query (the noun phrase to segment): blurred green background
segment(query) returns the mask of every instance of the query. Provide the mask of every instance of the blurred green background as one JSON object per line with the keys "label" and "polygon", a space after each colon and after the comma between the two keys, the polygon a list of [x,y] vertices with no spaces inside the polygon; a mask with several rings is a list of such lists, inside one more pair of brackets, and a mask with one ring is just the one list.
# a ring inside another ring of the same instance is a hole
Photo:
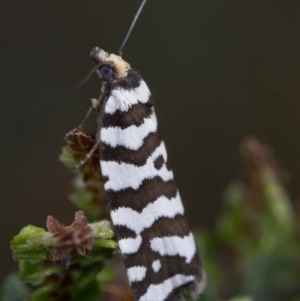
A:
{"label": "blurred green background", "polygon": [[[149,0],[123,52],[124,59],[130,62],[132,67],[140,71],[153,94],[161,128],[190,223],[194,227],[212,229],[221,210],[223,194],[226,186],[238,173],[240,166],[238,151],[242,139],[249,135],[256,136],[271,145],[291,175],[288,188],[293,200],[299,197],[300,165],[299,121],[300,109],[300,2],[294,0],[278,1],[264,1]],[[65,133],[79,124],[88,105],[88,98],[99,96],[100,81],[95,74],[89,82],[76,91],[75,86],[94,65],[89,56],[90,49],[96,45],[110,52],[117,52],[140,2],[132,0],[48,1],[11,1],[0,1],[1,39],[1,69],[0,76],[2,107],[0,111],[1,129],[1,149],[0,272],[2,278],[18,265],[12,263],[9,242],[24,225],[31,224],[44,227],[46,215],[53,215],[66,224],[73,220],[75,208],[68,200],[72,175],[58,160]]]}

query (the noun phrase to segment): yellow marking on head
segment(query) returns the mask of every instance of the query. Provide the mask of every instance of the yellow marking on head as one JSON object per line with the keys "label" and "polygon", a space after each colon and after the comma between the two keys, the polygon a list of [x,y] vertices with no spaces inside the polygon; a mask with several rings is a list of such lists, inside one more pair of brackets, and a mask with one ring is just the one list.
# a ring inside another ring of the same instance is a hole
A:
{"label": "yellow marking on head", "polygon": [[111,64],[115,71],[115,77],[118,78],[126,77],[129,69],[130,69],[130,67],[129,63],[128,63],[121,58],[123,57],[114,54],[110,54],[101,49],[100,49],[96,47],[92,50],[91,55],[97,63],[103,63],[101,64],[109,63]]}

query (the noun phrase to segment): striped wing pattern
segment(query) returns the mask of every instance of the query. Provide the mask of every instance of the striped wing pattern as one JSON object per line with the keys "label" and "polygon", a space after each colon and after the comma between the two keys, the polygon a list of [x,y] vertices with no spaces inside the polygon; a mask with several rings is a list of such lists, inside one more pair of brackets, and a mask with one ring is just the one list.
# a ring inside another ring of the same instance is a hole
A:
{"label": "striped wing pattern", "polygon": [[100,163],[105,185],[106,197],[110,208],[112,221],[115,229],[120,250],[125,263],[130,284],[136,300],[141,301],[149,301],[182,300],[181,290],[195,297],[203,290],[205,283],[205,277],[196,248],[193,236],[186,222],[180,196],[174,181],[173,173],[168,164],[166,148],[157,127],[157,121],[149,89],[137,72],[138,80],[134,86],[127,85],[111,86],[101,113],[101,122],[99,126],[100,140]]}

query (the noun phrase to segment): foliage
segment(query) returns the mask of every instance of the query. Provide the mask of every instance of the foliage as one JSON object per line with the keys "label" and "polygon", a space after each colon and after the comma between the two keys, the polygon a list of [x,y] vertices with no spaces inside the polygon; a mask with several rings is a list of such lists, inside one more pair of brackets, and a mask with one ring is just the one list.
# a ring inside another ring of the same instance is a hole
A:
{"label": "foliage", "polygon": [[297,222],[299,218],[282,184],[286,179],[286,173],[280,169],[278,164],[274,159],[269,148],[251,137],[243,142],[241,152],[245,167],[243,179],[234,182],[226,189],[224,211],[217,222],[217,226],[213,232],[200,232],[197,237],[199,247],[208,278],[208,286],[202,300],[211,301],[229,298],[235,295],[247,296],[230,300],[281,301],[300,301],[300,228]]}
{"label": "foliage", "polygon": [[[71,200],[78,208],[82,209],[90,220],[95,220],[108,217],[108,211],[105,200],[104,186],[100,170],[99,159],[99,151],[96,149],[91,159],[87,161],[84,165],[79,167],[73,181],[74,192],[71,196]],[[85,158],[96,142],[96,137],[95,133],[91,134],[87,134],[77,129],[74,129],[66,135],[67,146],[64,147],[60,156],[60,160],[69,168],[73,168],[76,164]]]}
{"label": "foliage", "polygon": [[[243,142],[241,152],[245,168],[243,177],[229,185],[225,193],[225,203],[223,212],[217,222],[214,231],[196,230],[196,238],[208,279],[208,285],[204,293],[199,299],[205,301],[300,301],[300,228],[299,217],[282,185],[286,176],[272,156],[270,149],[251,137]],[[83,211],[78,211],[75,216],[75,221],[69,226],[63,226],[52,217],[48,217],[46,222],[48,231],[31,225],[24,227],[11,243],[14,259],[19,261],[19,274],[22,281],[15,275],[8,276],[2,286],[2,301],[17,301],[26,299],[32,301],[53,300],[84,300],[88,301],[105,300],[109,294],[109,300],[133,301],[132,295],[126,282],[125,272],[121,262],[115,255],[113,261],[109,261],[117,247],[110,224],[106,219],[108,211],[105,205],[103,183],[99,166],[99,155],[97,151],[86,164],[80,166],[76,172],[74,183],[74,192],[71,197],[74,204]],[[92,148],[96,139],[95,134],[87,134],[77,129],[66,134],[67,146],[63,149],[60,159],[69,169],[83,159]],[[93,220],[102,220],[95,223],[88,223],[88,219]]]}
{"label": "foliage", "polygon": [[[104,266],[104,261],[112,256],[113,252],[118,244],[112,239],[113,235],[109,222],[105,221],[88,224],[83,211],[78,211],[75,216],[75,220],[72,225],[66,227],[50,216],[47,219],[47,225],[48,231],[31,225],[24,227],[19,234],[14,237],[11,244],[14,260],[19,260],[19,273],[23,281],[31,284],[27,299],[31,301],[48,300],[97,300],[101,295],[98,278]],[[15,280],[10,285],[20,285]]]}

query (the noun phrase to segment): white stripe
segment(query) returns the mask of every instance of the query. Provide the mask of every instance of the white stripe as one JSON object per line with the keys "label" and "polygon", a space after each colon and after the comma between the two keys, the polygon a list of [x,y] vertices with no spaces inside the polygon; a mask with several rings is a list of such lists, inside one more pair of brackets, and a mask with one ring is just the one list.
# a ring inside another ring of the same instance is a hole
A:
{"label": "white stripe", "polygon": [[153,203],[149,203],[140,213],[130,208],[122,207],[115,210],[111,212],[111,217],[114,225],[125,226],[133,231],[138,235],[139,234],[146,229],[152,226],[155,221],[162,217],[172,218],[179,214],[183,215],[184,211],[183,205],[182,205],[179,193],[177,191],[177,195],[173,198],[169,199],[164,196],[158,197]]}
{"label": "white stripe", "polygon": [[187,276],[182,274],[178,274],[166,280],[159,284],[152,284],[148,287],[147,292],[138,300],[141,301],[164,301],[168,296],[174,289],[194,280],[196,278],[193,276]]}
{"label": "white stripe", "polygon": [[186,263],[190,263],[192,259],[196,252],[196,247],[193,235],[191,232],[189,235],[182,238],[178,236],[163,237],[159,238],[159,237],[150,240],[150,245],[152,250],[157,252],[162,256],[168,255],[173,256],[178,255],[186,258]]}
{"label": "white stripe", "polygon": [[143,140],[151,133],[157,131],[157,120],[154,111],[149,117],[144,119],[144,121],[141,125],[137,126],[136,125],[132,125],[122,130],[120,127],[114,127],[102,128],[100,132],[100,137],[101,141],[113,147],[120,146],[126,147],[131,150],[138,150],[142,146],[144,142]]}
{"label": "white stripe", "polygon": [[142,242],[142,238],[139,234],[136,238],[130,238],[120,239],[118,242],[118,244],[122,254],[127,254],[136,253],[140,247],[140,246]]}
{"label": "white stripe", "polygon": [[152,264],[152,268],[154,272],[158,272],[161,268],[161,264],[160,260],[155,260]]}
{"label": "white stripe", "polygon": [[147,268],[143,266],[135,266],[127,269],[127,273],[130,283],[137,281],[142,281],[145,277]]}
{"label": "white stripe", "polygon": [[159,170],[156,169],[153,162],[154,162],[156,158],[162,155],[166,161],[167,157],[166,150],[163,142],[156,149],[143,166],[135,166],[135,165],[122,162],[120,163],[113,161],[100,161],[101,165],[102,175],[108,177],[108,181],[104,185],[106,191],[110,189],[116,191],[130,187],[136,189],[141,185],[143,180],[147,179],[151,179],[157,176],[161,177],[164,181],[168,181],[173,179],[173,172],[167,169],[166,164]]}
{"label": "white stripe", "polygon": [[150,92],[146,84],[142,79],[140,85],[140,86],[135,89],[129,90],[127,90],[120,88],[112,90],[111,94],[107,101],[105,105],[105,112],[111,114],[115,113],[118,109],[124,112],[129,110],[129,108],[133,105],[139,103],[137,102],[145,103],[149,100]]}

